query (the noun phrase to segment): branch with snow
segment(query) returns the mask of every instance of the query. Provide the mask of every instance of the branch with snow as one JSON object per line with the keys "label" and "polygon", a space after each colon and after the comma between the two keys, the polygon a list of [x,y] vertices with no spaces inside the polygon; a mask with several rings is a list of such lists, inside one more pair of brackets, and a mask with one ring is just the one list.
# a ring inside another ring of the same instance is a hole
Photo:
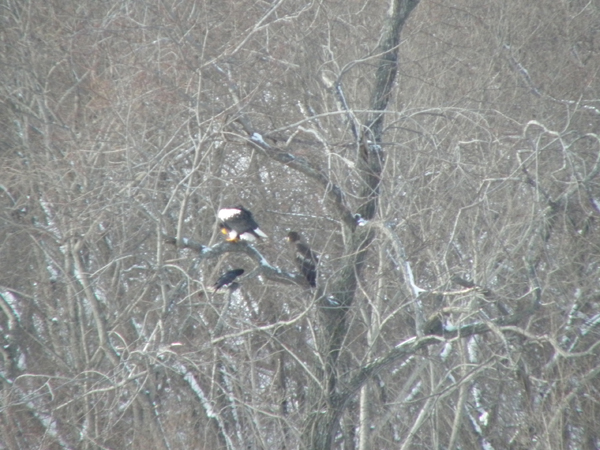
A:
{"label": "branch with snow", "polygon": [[305,282],[304,277],[300,274],[290,273],[270,264],[262,254],[254,247],[243,242],[234,243],[230,242],[224,242],[211,246],[205,246],[197,242],[187,238],[183,238],[178,241],[176,237],[172,236],[162,235],[165,243],[178,246],[182,248],[188,248],[196,251],[200,260],[216,258],[227,253],[244,253],[257,263],[260,274],[270,281],[291,285],[305,286]]}

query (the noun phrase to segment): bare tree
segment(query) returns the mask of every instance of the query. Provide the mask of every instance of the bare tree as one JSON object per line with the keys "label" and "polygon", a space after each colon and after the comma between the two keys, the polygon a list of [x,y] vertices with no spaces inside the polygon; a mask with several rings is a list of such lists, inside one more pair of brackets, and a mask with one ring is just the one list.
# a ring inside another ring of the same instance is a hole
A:
{"label": "bare tree", "polygon": [[[0,322],[1,332],[0,448],[83,448],[366,449],[371,448],[598,449],[598,392],[600,156],[598,88],[600,11],[593,2],[514,4],[461,0],[450,5],[414,0],[323,2],[314,1],[46,2],[5,0],[1,7],[0,139]],[[270,239],[251,244],[224,242],[215,223],[218,209],[241,204],[250,210]],[[316,288],[299,272],[285,239],[291,229],[299,232],[319,256]],[[236,268],[235,288],[210,289],[222,274]]]}

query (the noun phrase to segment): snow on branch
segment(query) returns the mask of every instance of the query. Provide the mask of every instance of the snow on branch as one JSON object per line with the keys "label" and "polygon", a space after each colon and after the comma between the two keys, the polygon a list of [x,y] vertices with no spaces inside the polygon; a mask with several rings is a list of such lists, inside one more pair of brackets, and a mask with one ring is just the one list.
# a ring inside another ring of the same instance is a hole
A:
{"label": "snow on branch", "polygon": [[191,249],[196,251],[200,260],[207,259],[212,259],[227,253],[244,253],[258,264],[258,269],[263,276],[271,281],[290,285],[292,284],[304,286],[304,278],[299,274],[295,274],[284,271],[277,267],[270,264],[266,259],[255,247],[243,242],[234,243],[230,242],[222,242],[212,246],[205,246],[197,242],[187,238],[183,238],[178,242],[176,237],[163,235],[165,243]]}

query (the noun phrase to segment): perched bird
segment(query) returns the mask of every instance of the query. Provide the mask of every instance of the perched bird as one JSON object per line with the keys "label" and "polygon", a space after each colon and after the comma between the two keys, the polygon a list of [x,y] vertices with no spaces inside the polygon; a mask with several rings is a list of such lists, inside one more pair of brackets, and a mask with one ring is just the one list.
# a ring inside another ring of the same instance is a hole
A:
{"label": "perched bird", "polygon": [[294,250],[295,255],[295,260],[299,268],[311,287],[316,287],[318,257],[317,254],[311,250],[309,246],[301,241],[301,236],[296,232],[292,231],[288,233],[287,239]]}
{"label": "perched bird", "polygon": [[236,278],[244,273],[244,269],[234,269],[228,271],[219,277],[213,286],[213,292],[217,292],[221,287],[227,287],[233,290],[238,286],[234,281]]}
{"label": "perched bird", "polygon": [[443,336],[445,330],[444,321],[444,315],[440,312],[436,312],[430,316],[423,327],[423,331],[425,335],[434,335]]}
{"label": "perched bird", "polygon": [[252,213],[241,206],[235,206],[237,207],[223,208],[218,211],[219,226],[223,234],[227,235],[226,241],[237,242],[241,240],[253,242],[260,238],[266,238],[268,237],[259,227],[252,215]]}

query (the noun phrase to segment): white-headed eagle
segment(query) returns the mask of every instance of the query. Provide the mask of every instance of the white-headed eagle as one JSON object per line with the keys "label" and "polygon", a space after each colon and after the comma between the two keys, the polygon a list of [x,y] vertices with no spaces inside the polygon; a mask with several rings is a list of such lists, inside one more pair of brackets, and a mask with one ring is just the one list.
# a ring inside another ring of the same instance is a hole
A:
{"label": "white-headed eagle", "polygon": [[227,236],[226,240],[232,242],[236,242],[243,240],[253,242],[260,238],[266,238],[268,237],[259,227],[253,217],[251,212],[241,206],[221,208],[218,212],[219,225],[221,232]]}

